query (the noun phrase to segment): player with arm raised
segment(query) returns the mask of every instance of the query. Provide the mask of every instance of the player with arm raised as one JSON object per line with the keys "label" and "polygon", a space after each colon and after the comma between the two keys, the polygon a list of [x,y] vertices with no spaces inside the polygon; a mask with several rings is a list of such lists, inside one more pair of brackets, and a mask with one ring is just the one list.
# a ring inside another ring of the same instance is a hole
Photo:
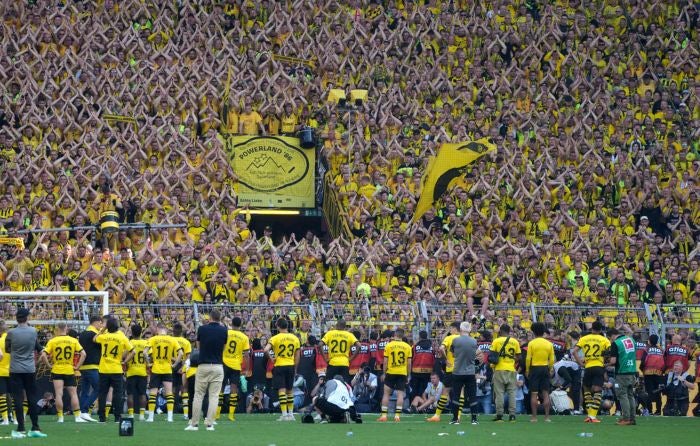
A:
{"label": "player with arm raised", "polygon": [[167,329],[164,325],[160,324],[157,329],[158,334],[149,339],[145,351],[146,358],[151,362],[151,377],[149,383],[148,418],[144,421],[149,422],[154,422],[154,415],[156,407],[156,399],[158,390],[162,386],[165,393],[167,412],[167,422],[173,422],[174,397],[172,392],[173,370],[173,365],[179,364],[183,355],[183,350],[175,339],[169,335]]}
{"label": "player with arm raised", "polygon": [[279,318],[276,323],[276,327],[279,333],[272,337],[268,342],[263,351],[268,354],[271,350],[274,355],[274,365],[272,381],[273,387],[277,389],[282,416],[277,421],[294,421],[293,408],[293,383],[296,372],[296,368],[299,362],[299,357],[300,341],[296,336],[288,332],[288,321],[284,318]]}
{"label": "player with arm raised", "polygon": [[439,356],[444,357],[446,361],[446,367],[445,374],[442,381],[443,383],[443,390],[438,401],[435,413],[432,417],[429,418],[425,421],[432,422],[440,422],[440,416],[447,406],[449,402],[452,385],[452,373],[454,366],[454,356],[451,347],[453,339],[460,335],[460,322],[454,322],[449,326],[450,334],[445,337],[439,349]]}

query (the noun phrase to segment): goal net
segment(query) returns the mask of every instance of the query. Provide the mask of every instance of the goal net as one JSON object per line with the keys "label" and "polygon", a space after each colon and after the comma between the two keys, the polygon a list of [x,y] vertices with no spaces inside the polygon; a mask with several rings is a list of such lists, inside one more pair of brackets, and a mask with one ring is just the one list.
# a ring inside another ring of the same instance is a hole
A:
{"label": "goal net", "polygon": [[30,324],[36,327],[40,332],[45,329],[51,330],[58,322],[65,322],[70,328],[81,329],[89,325],[89,317],[94,314],[107,314],[109,307],[109,295],[107,291],[97,292],[55,292],[51,291],[17,292],[0,291],[0,315],[9,327],[16,324],[15,316],[18,309],[25,308],[30,311]]}

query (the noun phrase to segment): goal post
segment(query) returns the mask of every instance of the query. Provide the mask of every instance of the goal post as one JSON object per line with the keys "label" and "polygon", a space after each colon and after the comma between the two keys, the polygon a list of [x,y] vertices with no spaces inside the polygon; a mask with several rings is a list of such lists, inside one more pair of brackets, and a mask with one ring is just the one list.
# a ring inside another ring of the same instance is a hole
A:
{"label": "goal post", "polygon": [[59,322],[69,322],[80,324],[88,322],[90,314],[99,313],[106,315],[109,311],[109,293],[105,291],[90,292],[80,291],[0,291],[0,316],[12,326],[15,322],[14,313],[17,309],[22,307],[34,310],[31,319],[32,325],[47,325],[52,326]]}

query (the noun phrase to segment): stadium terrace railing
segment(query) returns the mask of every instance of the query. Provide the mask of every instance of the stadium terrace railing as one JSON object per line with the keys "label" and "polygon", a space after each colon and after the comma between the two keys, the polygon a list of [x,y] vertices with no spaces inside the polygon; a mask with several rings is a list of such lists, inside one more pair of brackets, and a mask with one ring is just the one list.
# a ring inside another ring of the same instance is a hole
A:
{"label": "stadium terrace railing", "polygon": [[16,325],[15,316],[17,309],[23,307],[29,309],[32,315],[32,324],[38,326],[53,326],[60,321],[67,322],[72,328],[78,328],[88,325],[90,314],[106,314],[107,308],[105,304],[107,300],[107,292],[0,292],[0,318],[4,319],[8,325]]}
{"label": "stadium terrace railing", "polygon": [[658,328],[659,334],[665,348],[665,342],[668,336],[675,333],[680,330],[686,330],[693,331],[700,335],[700,305],[686,305],[664,304],[662,305],[648,305],[654,322]]}
{"label": "stadium terrace railing", "polygon": [[321,332],[331,329],[337,320],[343,318],[351,329],[359,329],[368,335],[375,331],[380,332],[388,329],[403,328],[417,336],[418,330],[423,329],[427,326],[427,321],[422,312],[420,306],[414,303],[375,303],[365,300],[348,302],[338,302],[334,303],[328,302],[317,303],[319,320],[318,326]]}

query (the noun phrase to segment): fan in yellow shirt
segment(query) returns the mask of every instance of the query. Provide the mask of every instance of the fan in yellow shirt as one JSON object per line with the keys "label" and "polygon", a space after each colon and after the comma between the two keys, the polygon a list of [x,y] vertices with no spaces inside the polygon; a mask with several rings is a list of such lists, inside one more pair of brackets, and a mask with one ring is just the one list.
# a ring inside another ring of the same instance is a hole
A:
{"label": "fan in yellow shirt", "polygon": [[[67,335],[67,326],[65,322],[59,322],[56,327],[56,336],[49,340],[41,354],[41,360],[51,367],[51,373],[56,401],[56,408],[59,422],[63,422],[63,403],[64,387],[70,396],[71,408],[76,422],[81,423],[88,421],[81,419],[75,374],[85,359],[86,354],[77,339]],[[78,355],[78,359],[75,363],[75,355]]]}

